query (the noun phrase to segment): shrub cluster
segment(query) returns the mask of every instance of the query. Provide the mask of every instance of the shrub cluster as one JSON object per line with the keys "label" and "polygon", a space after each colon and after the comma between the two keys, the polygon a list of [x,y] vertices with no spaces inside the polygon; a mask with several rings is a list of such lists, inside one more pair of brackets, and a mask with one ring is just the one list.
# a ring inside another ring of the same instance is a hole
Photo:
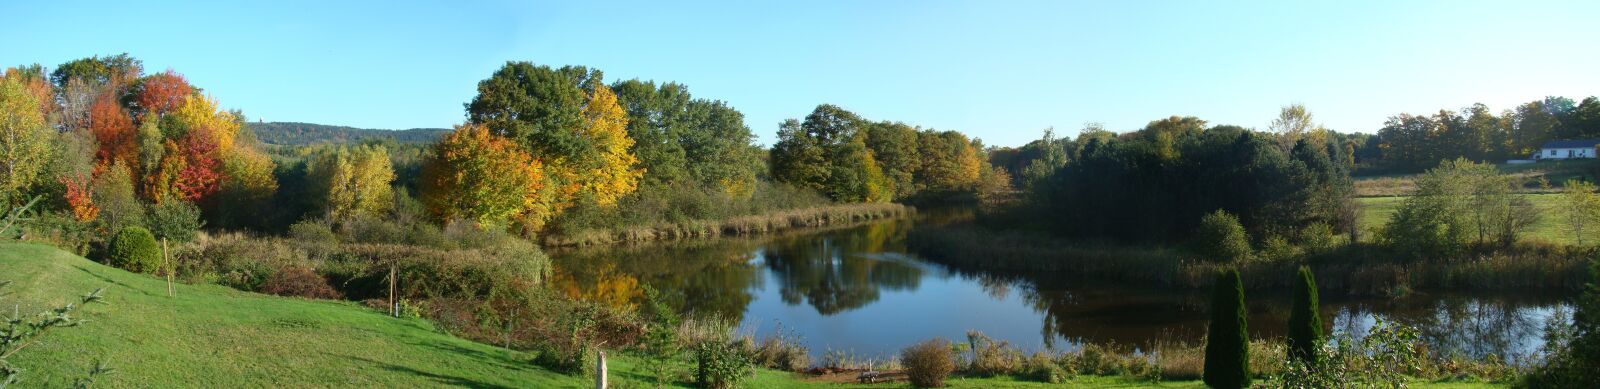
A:
{"label": "shrub cluster", "polygon": [[901,352],[902,363],[912,386],[922,388],[942,387],[944,379],[955,370],[950,341],[942,339],[931,339],[906,348]]}
{"label": "shrub cluster", "polygon": [[150,231],[142,227],[130,226],[119,231],[112,240],[108,248],[107,261],[110,265],[134,272],[156,272],[161,266],[161,249]]}

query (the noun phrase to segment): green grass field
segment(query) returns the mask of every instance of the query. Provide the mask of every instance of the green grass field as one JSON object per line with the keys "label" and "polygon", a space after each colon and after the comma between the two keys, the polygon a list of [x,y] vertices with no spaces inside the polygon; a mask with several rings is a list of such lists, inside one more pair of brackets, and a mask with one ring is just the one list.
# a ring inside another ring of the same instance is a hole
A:
{"label": "green grass field", "polygon": [[[1524,194],[1534,206],[1540,210],[1540,219],[1524,234],[1524,239],[1537,239],[1559,244],[1574,244],[1576,241],[1565,225],[1564,218],[1556,208],[1560,199],[1560,194]],[[1357,221],[1359,226],[1365,233],[1363,239],[1371,239],[1403,202],[1405,196],[1391,196],[1389,197],[1365,197],[1355,199],[1362,206]]]}
{"label": "green grass field", "polygon": [[[101,387],[215,388],[220,387],[410,387],[565,388],[594,387],[590,380],[550,372],[526,362],[527,356],[443,334],[423,320],[391,318],[353,303],[295,299],[249,293],[212,285],[177,285],[177,297],[167,298],[165,281],[104,266],[48,246],[6,243],[0,246],[0,278],[14,281],[2,301],[30,312],[67,302],[86,292],[105,287],[105,303],[84,307],[77,315],[90,321],[78,327],[57,329],[12,358],[15,365],[26,370],[18,388],[64,387],[85,373],[96,359],[107,361],[116,371],[96,383]],[[948,383],[954,388],[1104,387],[1109,388],[1203,388],[1197,381],[1152,384],[1107,377],[1082,377],[1062,385],[1018,381],[1008,378],[971,379],[953,378]],[[904,383],[868,385],[819,383],[790,373],[763,370],[746,386],[756,388],[867,388],[906,387]],[[615,356],[611,362],[613,388],[644,387],[645,376],[631,356]],[[1477,383],[1417,383],[1417,387],[1478,388],[1495,386]]]}
{"label": "green grass field", "polygon": [[[1514,175],[1526,180],[1527,185],[1520,191],[1526,193],[1550,193],[1559,190],[1567,180],[1576,178],[1593,181],[1597,177],[1591,177],[1595,171],[1600,170],[1600,159],[1585,159],[1583,160],[1556,160],[1525,164],[1496,164],[1495,167],[1502,173]],[[1355,193],[1359,197],[1382,197],[1406,195],[1415,190],[1414,179],[1421,174],[1414,173],[1382,174],[1353,176]],[[1550,188],[1545,188],[1538,184],[1541,178],[1550,184]]]}

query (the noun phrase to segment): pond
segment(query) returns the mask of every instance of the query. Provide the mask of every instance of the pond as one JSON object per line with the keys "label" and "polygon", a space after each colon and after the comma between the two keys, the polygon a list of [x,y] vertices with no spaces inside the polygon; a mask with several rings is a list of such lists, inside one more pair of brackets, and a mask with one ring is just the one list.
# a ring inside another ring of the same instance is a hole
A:
{"label": "pond", "polygon": [[[857,227],[758,239],[731,239],[571,251],[555,255],[556,270],[550,284],[570,295],[615,306],[637,306],[647,285],[659,291],[667,303],[692,317],[738,321],[741,331],[763,337],[779,331],[798,336],[816,358],[829,351],[846,351],[862,357],[887,358],[905,346],[930,338],[964,339],[970,329],[1030,351],[1053,349],[1070,350],[1088,342],[1144,348],[1161,341],[1197,342],[1205,334],[1207,292],[1146,288],[1128,284],[1085,282],[1057,274],[1004,274],[958,270],[920,259],[905,246],[906,232],[929,219],[877,222]],[[1330,330],[1362,335],[1380,318],[1417,327],[1434,352],[1477,358],[1489,354],[1518,361],[1542,347],[1544,325],[1555,312],[1568,309],[1559,298],[1546,296],[1441,294],[1419,292],[1400,299],[1324,299],[1321,312]],[[1285,336],[1290,292],[1269,290],[1246,293],[1251,335],[1256,338]]]}

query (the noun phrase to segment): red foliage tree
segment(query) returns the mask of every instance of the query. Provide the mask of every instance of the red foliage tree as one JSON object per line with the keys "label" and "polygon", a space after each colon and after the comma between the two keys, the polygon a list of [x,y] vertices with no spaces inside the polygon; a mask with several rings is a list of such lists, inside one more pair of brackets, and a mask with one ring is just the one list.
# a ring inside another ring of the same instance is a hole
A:
{"label": "red foliage tree", "polygon": [[199,204],[209,199],[221,189],[222,179],[221,162],[217,155],[217,143],[205,131],[192,131],[179,142],[177,149],[183,162],[183,167],[176,175],[173,186],[179,197],[183,200]]}
{"label": "red foliage tree", "polygon": [[153,115],[159,117],[183,104],[185,97],[194,94],[194,89],[182,75],[169,69],[164,72],[146,77],[140,82],[134,103],[137,105],[141,119]]}
{"label": "red foliage tree", "polygon": [[138,152],[138,134],[131,118],[118,102],[114,95],[107,93],[98,98],[91,108],[90,115],[90,128],[99,146],[96,155],[96,172],[100,171],[120,160],[130,166],[139,166]]}

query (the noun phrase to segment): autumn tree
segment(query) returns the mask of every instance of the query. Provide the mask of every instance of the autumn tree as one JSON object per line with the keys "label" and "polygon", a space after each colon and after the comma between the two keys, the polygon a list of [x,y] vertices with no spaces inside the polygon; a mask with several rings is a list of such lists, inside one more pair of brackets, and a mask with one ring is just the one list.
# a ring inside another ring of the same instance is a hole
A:
{"label": "autumn tree", "polygon": [[918,137],[919,149],[924,165],[916,179],[919,190],[944,191],[944,192],[966,190],[973,188],[977,183],[983,167],[976,148],[966,136],[956,131],[942,131],[926,130]]}
{"label": "autumn tree", "polygon": [[99,146],[96,155],[97,171],[103,170],[113,164],[118,162],[133,166],[139,165],[138,132],[131,118],[118,102],[118,98],[110,93],[104,93],[96,101],[90,111],[90,128]]}
{"label": "autumn tree", "polygon": [[490,133],[513,140],[541,162],[545,189],[537,203],[551,213],[558,212],[582,197],[607,206],[636,188],[642,172],[634,168],[637,160],[629,150],[632,140],[626,136],[627,120],[612,91],[604,85],[602,72],[581,67],[568,66],[557,69],[525,62],[510,62],[478,85],[478,95],[466,105],[470,122],[487,128]]}
{"label": "autumn tree", "polygon": [[49,142],[52,134],[39,107],[42,103],[36,95],[31,93],[21,78],[8,76],[0,79],[0,204],[12,204],[20,200],[22,193],[34,185],[50,156]]}
{"label": "autumn tree", "polygon": [[231,151],[242,126],[237,117],[231,113],[219,109],[217,100],[209,96],[187,95],[181,104],[164,119],[160,126],[168,139],[182,139],[193,132],[204,132],[214,145],[219,156]]}
{"label": "autumn tree", "polygon": [[1275,134],[1280,151],[1287,154],[1302,138],[1320,129],[1319,125],[1314,122],[1313,115],[1301,104],[1296,103],[1281,108],[1278,117],[1273,120],[1269,126],[1269,130]]}
{"label": "autumn tree", "polygon": [[218,195],[220,201],[214,202],[212,218],[221,227],[257,227],[264,222],[258,210],[266,206],[279,187],[274,175],[275,163],[266,154],[251,148],[236,147],[220,157],[221,186]]}
{"label": "autumn tree", "polygon": [[309,164],[307,173],[319,194],[323,212],[332,219],[341,220],[364,215],[374,215],[388,210],[393,204],[393,193],[391,185],[395,177],[387,149],[383,146],[365,145],[353,147],[341,146],[324,151]]}
{"label": "autumn tree", "polygon": [[460,125],[435,145],[424,161],[422,199],[432,216],[438,221],[447,222],[458,219],[470,220],[485,226],[506,226],[514,217],[539,224],[550,218],[550,210],[538,208],[539,192],[544,181],[541,163],[511,140],[491,133],[487,126],[472,124]]}
{"label": "autumn tree", "polygon": [[627,136],[626,130],[628,119],[618,104],[616,95],[606,85],[596,85],[584,110],[585,127],[583,135],[595,145],[597,155],[593,157],[596,161],[588,170],[580,174],[579,181],[583,190],[591,195],[596,204],[603,206],[615,205],[618,199],[636,189],[644,171],[636,167],[638,161],[629,149],[635,142]]}
{"label": "autumn tree", "polygon": [[222,162],[217,156],[218,145],[209,132],[201,131],[188,132],[179,142],[167,141],[164,160],[162,168],[163,173],[170,171],[170,192],[183,201],[199,204],[206,204],[222,187]]}
{"label": "autumn tree", "polygon": [[149,121],[153,118],[157,119],[185,104],[186,100],[195,92],[193,88],[182,75],[168,68],[165,72],[144,77],[138,80],[132,88],[133,98],[131,104],[141,120]]}

